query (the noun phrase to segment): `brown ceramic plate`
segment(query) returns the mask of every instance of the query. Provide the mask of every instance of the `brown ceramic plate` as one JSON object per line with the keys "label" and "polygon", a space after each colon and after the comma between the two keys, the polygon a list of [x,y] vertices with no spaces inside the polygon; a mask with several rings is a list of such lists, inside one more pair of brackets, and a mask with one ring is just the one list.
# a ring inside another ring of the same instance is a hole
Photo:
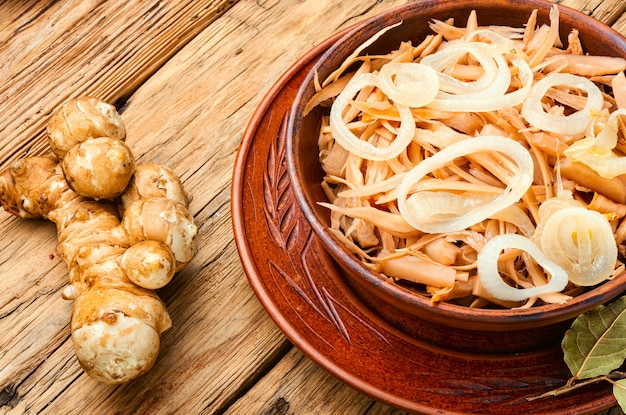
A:
{"label": "brown ceramic plate", "polygon": [[479,354],[463,353],[432,346],[394,328],[378,317],[358,299],[348,286],[340,270],[321,245],[299,208],[294,196],[286,170],[284,133],[286,116],[307,73],[322,53],[340,37],[341,33],[327,40],[304,56],[285,73],[267,94],[251,120],[241,143],[234,170],[232,196],[233,228],[242,263],[252,288],[271,317],[291,341],[310,358],[340,380],[375,399],[401,409],[420,414],[473,414],[516,415],[524,413],[543,414],[592,414],[615,405],[610,385],[599,383],[560,397],[530,401],[526,399],[562,386],[570,376],[558,343],[530,352],[510,354]]}

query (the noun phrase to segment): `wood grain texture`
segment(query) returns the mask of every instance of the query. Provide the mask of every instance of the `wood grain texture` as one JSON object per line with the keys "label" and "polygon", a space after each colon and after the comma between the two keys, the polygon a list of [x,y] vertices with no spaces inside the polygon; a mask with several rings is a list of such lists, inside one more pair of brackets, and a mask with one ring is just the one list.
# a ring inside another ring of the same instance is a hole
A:
{"label": "wood grain texture", "polygon": [[609,0],[605,1],[599,0],[565,0],[559,1],[557,3],[574,9],[591,16],[607,25],[612,26],[615,22],[626,10],[626,3],[620,0]]}
{"label": "wood grain texture", "polygon": [[[198,256],[160,294],[168,306],[174,326],[164,334],[159,362],[147,375],[127,385],[116,387],[100,385],[83,374],[76,361],[69,333],[70,302],[61,299],[60,292],[67,282],[67,268],[55,254],[56,239],[54,224],[38,221],[22,221],[0,211],[0,232],[3,236],[0,260],[0,414],[324,414],[396,415],[402,413],[342,384],[292,347],[258,302],[241,267],[231,228],[230,185],[236,152],[247,123],[266,92],[289,66],[308,50],[342,28],[408,1],[342,0],[317,1],[241,0],[164,1],[112,0],[25,1],[11,0],[0,3],[0,169],[20,155],[47,151],[43,131],[49,115],[70,97],[89,94],[118,104],[127,128],[127,141],[139,160],[169,164],[182,178],[193,198],[190,208],[200,229]],[[583,10],[625,32],[624,8],[621,0],[578,2],[565,0],[561,3]]]}
{"label": "wood grain texture", "polygon": [[42,133],[47,119],[51,113],[69,98],[81,95],[92,95],[113,103],[131,94],[151,75],[196,35],[227,11],[237,1],[223,0],[195,2],[125,1],[74,0],[65,2],[10,2],[1,4],[0,53],[8,64],[0,65],[0,105],[7,110],[0,121],[0,133],[5,144],[0,151],[1,167],[5,166],[7,161],[28,152],[39,153],[46,151]]}
{"label": "wood grain texture", "polygon": [[[394,409],[386,405],[368,400],[363,398],[362,394],[344,385],[328,374],[294,348],[258,383],[247,393],[226,411],[224,415],[236,415],[245,413],[260,414],[338,414],[398,415],[406,412]],[[328,397],[322,400],[310,398],[318,396]]]}
{"label": "wood grain texture", "polygon": [[612,28],[622,34],[626,34],[626,11],[625,13],[621,15],[617,21],[612,25]]}

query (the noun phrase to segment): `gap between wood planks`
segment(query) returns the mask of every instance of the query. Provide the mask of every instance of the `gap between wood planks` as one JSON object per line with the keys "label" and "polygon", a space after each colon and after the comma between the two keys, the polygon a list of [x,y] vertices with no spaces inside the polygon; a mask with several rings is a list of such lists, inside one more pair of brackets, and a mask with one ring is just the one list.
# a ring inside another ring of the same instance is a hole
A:
{"label": "gap between wood planks", "polygon": [[285,358],[290,351],[295,347],[292,343],[287,340],[273,352],[269,359],[265,359],[264,362],[255,373],[255,375],[247,379],[241,386],[223,405],[213,412],[214,415],[223,415],[240,399],[244,397],[256,384],[274,369],[278,362]]}

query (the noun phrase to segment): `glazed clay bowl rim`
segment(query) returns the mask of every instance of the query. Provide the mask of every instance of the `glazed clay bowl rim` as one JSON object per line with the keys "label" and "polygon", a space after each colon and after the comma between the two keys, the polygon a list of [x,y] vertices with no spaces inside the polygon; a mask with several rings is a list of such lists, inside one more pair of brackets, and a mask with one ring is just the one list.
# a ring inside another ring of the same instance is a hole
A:
{"label": "glazed clay bowl rim", "polygon": [[[471,10],[476,10],[479,24],[486,11],[501,16],[509,16],[522,13],[521,20],[527,19],[533,9],[538,9],[538,22],[547,22],[549,10],[554,4],[543,0],[423,0],[414,2],[392,9],[358,24],[325,52],[305,78],[288,115],[286,134],[286,155],[289,178],[297,201],[304,215],[324,247],[350,278],[367,291],[416,317],[454,327],[488,331],[503,331],[545,326],[565,321],[616,298],[626,289],[626,272],[570,300],[565,305],[549,304],[522,309],[508,310],[472,308],[448,303],[433,304],[429,298],[412,292],[405,288],[386,281],[377,273],[370,270],[344,248],[341,242],[329,232],[327,224],[320,217],[320,209],[305,187],[306,170],[297,155],[298,148],[301,143],[299,131],[304,125],[303,110],[313,93],[314,78],[317,73],[322,81],[359,45],[383,28],[418,16],[429,21],[434,17],[444,19],[455,14],[463,13],[467,16]],[[561,37],[564,41],[570,29],[575,28],[579,30],[582,41],[593,36],[595,44],[605,48],[599,51],[595,48],[589,52],[617,56],[626,56],[626,38],[602,23],[578,11],[559,5]],[[405,22],[384,35],[367,50],[374,48],[389,36],[398,36],[407,23]],[[312,117],[315,111],[306,117]]]}

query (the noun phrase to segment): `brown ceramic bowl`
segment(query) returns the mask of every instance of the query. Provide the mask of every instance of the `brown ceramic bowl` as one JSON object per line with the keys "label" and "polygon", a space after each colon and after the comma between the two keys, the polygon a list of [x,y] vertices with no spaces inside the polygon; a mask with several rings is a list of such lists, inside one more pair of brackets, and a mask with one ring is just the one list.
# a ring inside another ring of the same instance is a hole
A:
{"label": "brown ceramic bowl", "polygon": [[[544,305],[522,310],[473,309],[448,303],[433,305],[430,299],[395,284],[388,283],[376,273],[369,270],[343,247],[328,230],[330,212],[316,203],[327,200],[320,186],[323,174],[318,158],[317,138],[323,109],[319,108],[303,117],[303,110],[313,93],[313,76],[316,71],[322,81],[359,45],[386,26],[403,21],[400,26],[388,32],[365,51],[370,54],[385,53],[397,48],[401,41],[411,40],[415,45],[430,32],[428,24],[430,20],[453,18],[457,26],[463,26],[472,10],[476,10],[480,25],[496,24],[523,27],[533,9],[538,9],[538,24],[550,22],[548,17],[552,2],[540,0],[421,0],[390,11],[356,27],[341,39],[322,56],[303,84],[289,116],[286,135],[287,145],[287,160],[291,183],[301,208],[321,242],[342,270],[347,282],[361,300],[391,325],[408,334],[447,348],[465,351],[498,352],[514,352],[539,348],[559,341],[574,317],[619,296],[626,287],[626,275],[622,275],[570,300],[564,305]],[[561,39],[565,42],[572,28],[576,28],[587,52],[597,55],[626,56],[626,39],[608,27],[585,15],[568,8],[559,6]]]}

